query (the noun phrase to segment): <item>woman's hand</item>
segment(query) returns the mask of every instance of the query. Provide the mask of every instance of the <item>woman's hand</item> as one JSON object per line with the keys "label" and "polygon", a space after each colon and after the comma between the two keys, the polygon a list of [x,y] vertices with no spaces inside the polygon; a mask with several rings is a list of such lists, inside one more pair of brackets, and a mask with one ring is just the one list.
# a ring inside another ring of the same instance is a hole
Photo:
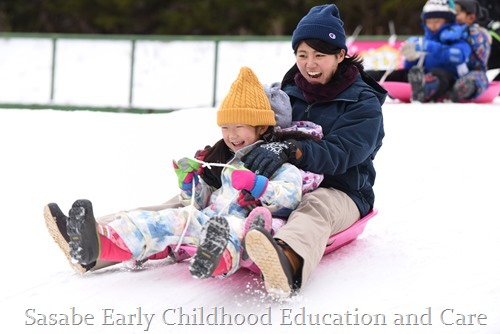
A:
{"label": "woman's hand", "polygon": [[269,178],[286,162],[295,163],[297,162],[297,141],[293,140],[288,141],[267,143],[259,146],[243,157],[242,160],[245,164],[245,167],[256,173]]}

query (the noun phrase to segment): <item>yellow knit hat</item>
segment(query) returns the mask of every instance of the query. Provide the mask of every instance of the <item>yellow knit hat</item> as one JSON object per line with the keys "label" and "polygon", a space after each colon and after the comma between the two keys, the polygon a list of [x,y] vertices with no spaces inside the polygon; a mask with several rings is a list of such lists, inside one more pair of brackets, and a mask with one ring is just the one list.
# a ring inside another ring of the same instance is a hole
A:
{"label": "yellow knit hat", "polygon": [[254,73],[249,67],[242,67],[237,79],[233,83],[229,92],[220,105],[217,115],[217,123],[219,126],[230,123],[239,124],[244,124],[254,126],[264,125],[276,126],[275,116],[263,87]]}

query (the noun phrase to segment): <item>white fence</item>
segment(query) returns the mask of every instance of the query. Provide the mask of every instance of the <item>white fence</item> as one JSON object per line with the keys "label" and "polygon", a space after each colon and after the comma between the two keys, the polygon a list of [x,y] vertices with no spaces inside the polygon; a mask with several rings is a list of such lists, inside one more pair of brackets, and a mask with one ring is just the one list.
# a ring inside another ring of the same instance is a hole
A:
{"label": "white fence", "polygon": [[250,66],[264,84],[281,80],[282,76],[295,63],[290,38],[253,40],[205,38],[166,39],[149,37],[124,37],[52,35],[16,36],[0,34],[0,107],[27,106],[38,107],[80,108],[154,111],[213,106],[217,105],[225,95],[238,73],[241,66]]}

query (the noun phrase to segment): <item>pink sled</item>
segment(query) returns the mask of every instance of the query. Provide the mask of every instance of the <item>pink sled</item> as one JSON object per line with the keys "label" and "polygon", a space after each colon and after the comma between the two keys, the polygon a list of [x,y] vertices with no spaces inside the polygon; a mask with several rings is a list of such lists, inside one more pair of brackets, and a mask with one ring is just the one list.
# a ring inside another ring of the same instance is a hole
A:
{"label": "pink sled", "polygon": [[[333,235],[329,238],[325,247],[324,256],[352,242],[358,238],[364,230],[368,221],[378,213],[377,209],[373,208],[366,216],[357,221],[347,229]],[[196,253],[196,246],[182,245],[177,254],[171,254],[177,262],[179,262],[191,257]],[[259,274],[260,270],[253,263],[247,266],[241,266]]]}
{"label": "pink sled", "polygon": [[357,239],[359,235],[363,232],[368,221],[378,213],[377,209],[373,208],[367,215],[356,222],[347,229],[331,236],[328,240],[325,250],[324,255],[328,254],[348,244]]}
{"label": "pink sled", "polygon": [[[409,83],[405,82],[396,82],[386,81],[380,84],[388,91],[390,98],[397,99],[402,102],[407,103],[411,102],[411,87]],[[491,103],[499,95],[500,91],[500,82],[495,81],[490,83],[488,89],[476,98],[468,100],[463,100],[459,103]]]}

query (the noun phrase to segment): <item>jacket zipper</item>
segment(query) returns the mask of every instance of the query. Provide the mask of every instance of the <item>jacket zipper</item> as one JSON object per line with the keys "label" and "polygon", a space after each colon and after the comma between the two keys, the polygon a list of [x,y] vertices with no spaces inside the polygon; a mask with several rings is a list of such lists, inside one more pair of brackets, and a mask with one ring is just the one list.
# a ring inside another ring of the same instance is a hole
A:
{"label": "jacket zipper", "polygon": [[310,120],[310,116],[309,112],[313,104],[308,104],[307,109],[306,107],[305,114],[307,115],[307,119]]}

